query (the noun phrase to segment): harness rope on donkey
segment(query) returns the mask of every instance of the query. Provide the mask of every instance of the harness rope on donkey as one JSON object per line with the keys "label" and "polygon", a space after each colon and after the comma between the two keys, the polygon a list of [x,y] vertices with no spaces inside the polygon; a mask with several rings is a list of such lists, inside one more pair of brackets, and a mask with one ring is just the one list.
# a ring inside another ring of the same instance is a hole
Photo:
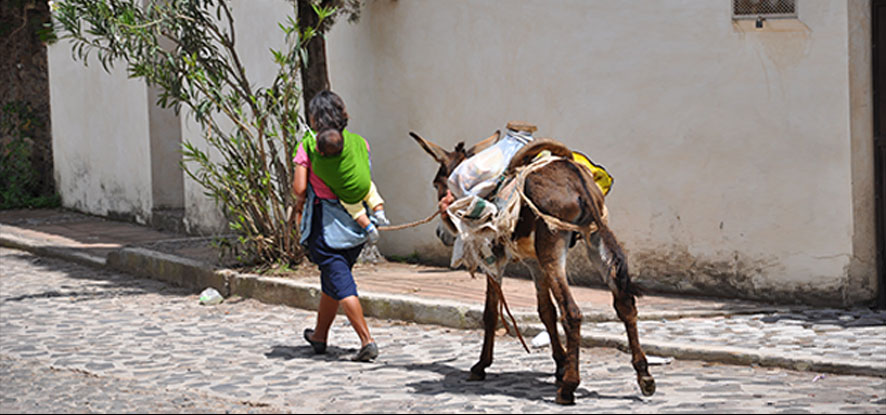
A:
{"label": "harness rope on donkey", "polygon": [[[566,222],[540,211],[536,205],[525,195],[524,188],[525,179],[528,175],[551,162],[562,159],[571,159],[571,153],[568,158],[560,154],[542,158],[523,166],[508,169],[502,176],[503,188],[515,185],[512,189],[516,192],[516,197],[512,194],[506,201],[507,206],[498,212],[491,221],[504,224],[496,238],[507,247],[509,254],[517,258],[522,259],[512,241],[508,237],[512,232],[521,205],[525,203],[534,213],[545,221],[551,229],[572,231],[579,232],[587,241],[590,234],[597,230],[597,226],[593,223],[586,226],[580,226]],[[501,301],[499,308],[504,310],[510,319],[516,335],[527,353],[531,353],[515,319],[510,310],[500,285],[496,279],[486,273],[488,280],[497,292]],[[429,222],[441,212],[435,210],[433,214],[422,220],[395,226],[380,226],[379,231],[390,231],[406,229],[424,224]],[[503,327],[510,332],[504,313],[499,312]],[[477,278],[474,273],[475,268],[468,271],[473,278]],[[604,211],[601,215],[606,216]]]}

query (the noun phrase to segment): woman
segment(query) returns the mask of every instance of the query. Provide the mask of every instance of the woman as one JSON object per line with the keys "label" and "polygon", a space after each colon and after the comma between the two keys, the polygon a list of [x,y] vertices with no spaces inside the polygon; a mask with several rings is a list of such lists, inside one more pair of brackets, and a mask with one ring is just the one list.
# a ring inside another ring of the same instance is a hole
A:
{"label": "woman", "polygon": [[[296,201],[297,218],[301,223],[302,243],[307,247],[310,260],[320,267],[322,291],[315,328],[304,330],[304,338],[318,354],[325,353],[329,330],[340,305],[344,310],[346,315],[361,341],[361,348],[352,360],[359,361],[371,361],[378,356],[378,348],[369,331],[357,293],[351,270],[367,238],[366,232],[360,228],[338,201],[333,192],[311,169],[312,164],[311,155],[318,158],[317,152],[305,149],[305,145],[316,145],[315,140],[302,140],[294,160],[296,164],[293,185]],[[331,128],[342,131],[347,124],[348,116],[341,98],[330,91],[321,91],[308,104],[308,119],[310,127],[318,133]]]}

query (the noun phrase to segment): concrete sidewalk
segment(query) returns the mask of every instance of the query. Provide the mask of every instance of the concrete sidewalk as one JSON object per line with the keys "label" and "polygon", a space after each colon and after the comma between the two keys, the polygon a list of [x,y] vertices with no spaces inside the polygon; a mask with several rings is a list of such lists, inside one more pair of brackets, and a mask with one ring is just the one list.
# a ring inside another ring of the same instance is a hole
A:
{"label": "concrete sidewalk", "polygon": [[[640,341],[649,355],[727,363],[782,367],[802,370],[886,377],[886,311],[829,309],[794,306],[781,306],[745,301],[659,295],[646,295],[638,300]],[[298,270],[276,278],[240,272],[222,267],[209,238],[193,237],[64,210],[0,210],[0,245],[165,281],[197,290],[212,286],[227,296],[238,296],[313,310],[319,301],[319,272],[307,262]],[[359,264],[354,271],[367,316],[460,328],[480,328],[486,282],[463,271],[391,262],[375,264]],[[584,322],[582,332],[584,346],[614,347],[627,351],[626,335],[612,308],[608,290],[573,286],[573,295],[582,307]],[[506,277],[502,289],[527,341],[543,330],[535,311],[535,290],[531,281]]]}

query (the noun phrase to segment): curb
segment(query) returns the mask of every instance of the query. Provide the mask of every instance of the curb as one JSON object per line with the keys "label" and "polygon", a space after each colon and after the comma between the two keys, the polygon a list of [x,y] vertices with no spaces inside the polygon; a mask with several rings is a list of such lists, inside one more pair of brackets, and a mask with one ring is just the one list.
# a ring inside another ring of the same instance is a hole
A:
{"label": "curb", "polygon": [[[813,355],[801,353],[794,353],[789,356],[766,350],[752,350],[736,347],[703,345],[647,339],[642,342],[642,348],[647,355],[668,356],[680,359],[695,360],[742,365],[756,365],[766,367],[776,367],[802,371],[822,372],[849,375],[861,375],[886,378],[886,365],[864,364],[846,360],[836,359],[828,359]],[[582,346],[589,347],[612,347],[629,353],[629,347],[625,335],[621,336],[609,334],[594,334],[590,335],[582,335]]]}
{"label": "curb", "polygon": [[106,266],[106,259],[102,257],[82,252],[76,251],[75,248],[61,248],[47,242],[38,241],[20,236],[15,232],[18,228],[7,225],[0,224],[0,246],[27,251],[38,255],[59,258],[89,266],[102,268]]}
{"label": "curb", "polygon": [[[0,246],[24,250],[40,255],[59,258],[98,268],[108,268],[134,275],[163,281],[194,290],[213,287],[227,298],[233,295],[255,299],[265,303],[284,305],[303,309],[316,310],[320,297],[320,284],[303,282],[277,277],[268,277],[219,269],[198,261],[137,247],[126,247],[111,252],[106,259],[67,248],[60,248],[41,243],[16,235],[8,226],[0,225]],[[872,365],[837,359],[828,359],[803,353],[786,356],[763,350],[751,350],[734,347],[691,344],[647,339],[642,342],[644,351],[650,355],[732,364],[777,367],[794,370],[870,376],[886,378],[886,365]],[[365,315],[382,319],[400,320],[463,329],[482,329],[483,307],[446,300],[433,300],[394,294],[385,294],[363,291],[360,296]],[[625,335],[582,333],[582,347],[612,347],[629,353],[629,347]],[[530,313],[519,313],[514,316],[524,337],[528,339],[544,330],[537,317]],[[647,313],[643,320],[724,315],[720,313],[690,312]],[[584,314],[584,323],[614,321],[611,316],[599,312]],[[762,313],[776,311],[777,306],[743,311],[741,313]]]}
{"label": "curb", "polygon": [[218,272],[213,270],[208,266],[200,262],[143,248],[123,248],[110,252],[107,258],[106,267],[122,272],[167,282],[172,284],[190,289],[202,289],[208,287],[213,287],[226,297],[230,295],[229,285],[230,287],[231,272]]}
{"label": "curb", "polygon": [[[143,248],[132,247],[111,252],[107,259],[107,267],[122,272],[167,282],[190,289],[199,290],[209,287],[216,288],[224,297],[237,296],[254,299],[269,304],[278,304],[315,311],[320,300],[321,287],[319,283],[307,283],[279,277],[269,277],[223,269],[213,270],[211,266],[200,262]],[[443,300],[431,300],[391,294],[383,294],[364,291],[360,296],[365,315],[383,319],[394,319],[426,324],[435,324],[457,328],[479,328],[482,311],[479,307]]]}

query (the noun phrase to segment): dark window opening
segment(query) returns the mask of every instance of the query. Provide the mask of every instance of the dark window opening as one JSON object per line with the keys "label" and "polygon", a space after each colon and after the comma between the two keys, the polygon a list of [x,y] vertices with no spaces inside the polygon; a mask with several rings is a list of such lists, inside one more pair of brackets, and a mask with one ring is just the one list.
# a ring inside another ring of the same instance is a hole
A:
{"label": "dark window opening", "polygon": [[793,18],[797,17],[796,8],[796,0],[732,0],[733,8],[733,19],[755,19],[759,17],[766,18]]}

